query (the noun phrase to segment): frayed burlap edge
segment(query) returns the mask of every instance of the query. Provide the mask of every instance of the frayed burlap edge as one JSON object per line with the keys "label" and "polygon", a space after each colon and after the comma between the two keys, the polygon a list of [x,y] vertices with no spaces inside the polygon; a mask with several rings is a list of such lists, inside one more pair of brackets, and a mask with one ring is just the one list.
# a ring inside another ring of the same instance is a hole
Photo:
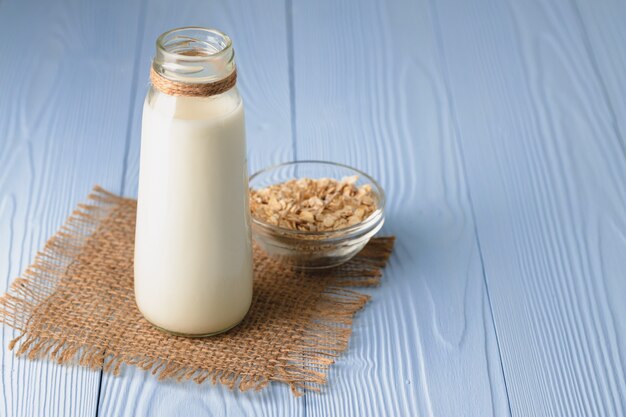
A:
{"label": "frayed burlap edge", "polygon": [[373,239],[359,255],[360,261],[355,267],[342,269],[342,275],[321,294],[315,309],[311,310],[307,328],[302,334],[301,343],[285,357],[279,358],[276,375],[270,379],[260,376],[244,375],[211,368],[196,369],[160,358],[128,356],[121,352],[110,351],[103,346],[94,346],[87,341],[68,340],[64,338],[40,337],[29,328],[30,319],[46,299],[52,295],[74,260],[80,253],[85,243],[117,205],[132,202],[96,186],[88,198],[90,204],[80,204],[57,233],[47,242],[43,250],[36,255],[34,263],[18,278],[12,283],[8,292],[0,297],[0,322],[17,330],[18,334],[8,345],[10,350],[15,350],[16,356],[24,356],[31,360],[48,359],[59,364],[74,364],[119,375],[122,365],[135,366],[150,372],[159,379],[191,380],[200,383],[210,380],[214,384],[220,383],[231,389],[247,390],[264,388],[271,380],[288,384],[296,397],[307,391],[319,391],[326,382],[328,369],[348,346],[353,317],[370,300],[369,296],[347,288],[375,286],[380,282],[381,272],[391,253],[395,239],[391,237]]}

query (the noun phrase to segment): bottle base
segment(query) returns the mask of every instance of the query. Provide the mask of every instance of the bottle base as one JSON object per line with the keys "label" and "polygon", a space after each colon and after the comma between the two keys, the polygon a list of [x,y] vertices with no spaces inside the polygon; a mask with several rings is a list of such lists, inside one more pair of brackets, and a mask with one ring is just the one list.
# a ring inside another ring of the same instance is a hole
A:
{"label": "bottle base", "polygon": [[169,335],[178,337],[197,338],[201,338],[213,336],[221,334],[226,332],[234,328],[240,324],[243,320],[243,319],[236,323],[228,327],[218,331],[206,333],[197,334],[193,334],[177,332],[168,330],[161,327],[153,323],[146,319],[150,324],[158,330]]}

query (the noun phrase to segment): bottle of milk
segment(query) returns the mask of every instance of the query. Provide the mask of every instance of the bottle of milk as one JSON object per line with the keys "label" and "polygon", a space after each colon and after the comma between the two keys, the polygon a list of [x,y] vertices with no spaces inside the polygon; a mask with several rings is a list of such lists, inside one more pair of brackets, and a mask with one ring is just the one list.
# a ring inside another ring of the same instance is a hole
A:
{"label": "bottle of milk", "polygon": [[193,27],[170,30],[159,37],[151,71],[151,85],[143,107],[139,188],[135,248],[134,281],[137,306],[147,320],[157,327],[173,334],[198,337],[221,333],[235,326],[243,319],[251,304],[253,275],[243,103],[235,85],[236,69],[231,38],[216,30]]}

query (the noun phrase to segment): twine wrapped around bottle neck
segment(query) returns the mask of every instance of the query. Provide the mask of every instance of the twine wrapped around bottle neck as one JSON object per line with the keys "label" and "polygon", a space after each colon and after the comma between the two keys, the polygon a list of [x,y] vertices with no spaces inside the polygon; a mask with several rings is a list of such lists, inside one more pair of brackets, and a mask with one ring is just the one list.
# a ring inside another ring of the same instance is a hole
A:
{"label": "twine wrapped around bottle neck", "polygon": [[223,79],[208,83],[187,83],[171,80],[164,77],[160,74],[151,66],[150,73],[150,79],[153,86],[162,93],[173,96],[203,97],[207,97],[220,94],[229,90],[235,86],[237,78],[237,72],[235,68],[232,73]]}

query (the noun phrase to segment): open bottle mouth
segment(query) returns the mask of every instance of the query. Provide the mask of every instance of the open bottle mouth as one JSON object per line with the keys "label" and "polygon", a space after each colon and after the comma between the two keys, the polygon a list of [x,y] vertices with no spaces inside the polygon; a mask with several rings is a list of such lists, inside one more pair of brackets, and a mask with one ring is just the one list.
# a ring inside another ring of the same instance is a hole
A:
{"label": "open bottle mouth", "polygon": [[157,49],[163,49],[165,52],[177,55],[207,57],[216,55],[227,49],[232,47],[232,42],[229,36],[219,30],[196,27],[185,27],[171,30],[162,34],[157,40]]}
{"label": "open bottle mouth", "polygon": [[232,45],[232,41],[229,36],[218,30],[199,27],[182,27],[165,32],[156,40],[156,53],[153,62],[153,66],[156,72],[165,77],[174,81],[179,81],[191,83],[206,83],[225,78],[235,70],[234,51]]}

